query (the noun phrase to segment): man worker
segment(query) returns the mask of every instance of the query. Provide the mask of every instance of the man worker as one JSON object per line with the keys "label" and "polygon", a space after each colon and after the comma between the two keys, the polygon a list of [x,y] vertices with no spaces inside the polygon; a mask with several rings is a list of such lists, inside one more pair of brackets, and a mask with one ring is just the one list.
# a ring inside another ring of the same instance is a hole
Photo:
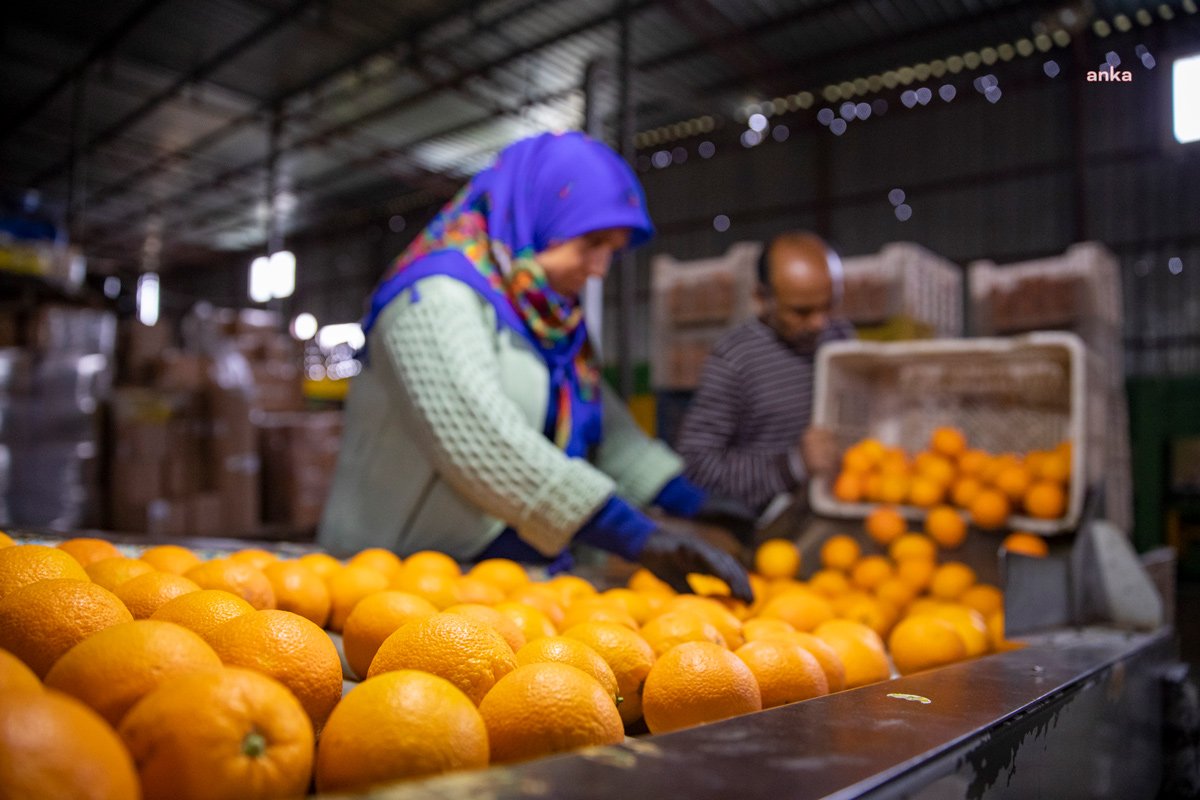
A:
{"label": "man worker", "polygon": [[841,292],[841,264],[837,256],[820,237],[808,232],[788,232],[775,237],[764,249],[758,263],[758,297],[762,314],[728,331],[714,347],[703,368],[697,391],[681,424],[676,450],[685,458],[687,477],[716,497],[732,501],[749,516],[760,517],[774,498],[802,487],[812,475],[830,473],[836,468],[837,450],[832,431],[811,427],[815,353],[824,342],[854,338],[853,326],[835,315]]}

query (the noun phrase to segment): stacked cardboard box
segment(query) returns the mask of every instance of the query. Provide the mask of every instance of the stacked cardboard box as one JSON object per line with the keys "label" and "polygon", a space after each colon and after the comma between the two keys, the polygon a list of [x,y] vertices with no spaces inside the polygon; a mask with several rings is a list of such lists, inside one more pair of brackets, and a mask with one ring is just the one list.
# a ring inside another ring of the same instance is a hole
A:
{"label": "stacked cardboard box", "polygon": [[290,536],[301,536],[314,530],[331,480],[340,436],[341,412],[304,413],[301,389],[301,349],[281,329],[277,314],[215,310],[191,327],[182,347],[173,347],[173,338],[163,330],[141,326],[125,333],[123,375],[141,385],[121,387],[113,401],[113,447],[111,451],[111,526],[117,529],[172,535],[257,536],[269,525]]}

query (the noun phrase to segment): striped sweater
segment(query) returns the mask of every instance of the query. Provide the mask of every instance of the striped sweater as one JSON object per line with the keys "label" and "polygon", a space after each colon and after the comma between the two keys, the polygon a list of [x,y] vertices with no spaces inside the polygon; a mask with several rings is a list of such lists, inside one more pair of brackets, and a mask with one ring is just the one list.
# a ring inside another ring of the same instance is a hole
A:
{"label": "striped sweater", "polygon": [[[796,488],[805,476],[796,453],[803,431],[811,424],[815,355],[800,353],[785,343],[761,320],[753,319],[729,331],[718,341],[703,368],[698,388],[680,428],[676,450],[686,459],[686,477],[716,496],[735,501],[759,513],[775,495]],[[827,325],[817,344],[855,337],[852,325],[836,318]]]}

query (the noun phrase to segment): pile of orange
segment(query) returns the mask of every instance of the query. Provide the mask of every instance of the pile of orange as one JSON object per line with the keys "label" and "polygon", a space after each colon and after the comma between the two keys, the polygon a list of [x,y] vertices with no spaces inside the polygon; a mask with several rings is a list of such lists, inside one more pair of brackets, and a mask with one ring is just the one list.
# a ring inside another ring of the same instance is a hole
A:
{"label": "pile of orange", "polygon": [[980,528],[1001,528],[1012,514],[1022,513],[1037,519],[1059,519],[1067,512],[1072,458],[1071,443],[1067,440],[1048,450],[994,454],[971,448],[963,432],[947,426],[935,429],[925,449],[912,454],[869,437],[854,444],[844,452],[841,469],[831,488],[836,499],[848,503],[870,502],[930,509],[942,506],[964,510]]}
{"label": "pile of orange", "polygon": [[[0,721],[19,716],[48,730],[80,731],[51,741],[20,739],[0,724],[0,746],[23,754],[19,776],[0,771],[0,796],[24,796],[32,779],[66,796],[83,795],[82,776],[101,775],[115,797],[292,797],[308,790],[359,792],[380,784],[622,741],[627,731],[665,732],[888,679],[895,668],[908,672],[980,654],[1001,645],[1003,599],[996,588],[980,585],[963,565],[938,564],[939,540],[909,532],[902,518],[881,512],[869,524],[872,542],[834,536],[821,548],[822,570],[802,582],[800,551],[790,540],[772,540],[757,550],[751,605],[731,598],[728,586],[711,576],[688,576],[698,594],[681,595],[645,570],[635,572],[626,586],[602,591],[572,574],[537,582],[516,562],[493,558],[467,571],[443,553],[421,552],[403,559],[383,550],[367,550],[344,562],[320,553],[287,560],[257,548],[206,561],[180,546],[153,547],[134,559],[101,540],[73,540],[53,549],[0,540]],[[343,678],[360,680],[360,688],[343,696]],[[1030,541],[1015,540],[1013,550],[1028,554]],[[339,632],[345,656],[344,667],[334,645]]]}

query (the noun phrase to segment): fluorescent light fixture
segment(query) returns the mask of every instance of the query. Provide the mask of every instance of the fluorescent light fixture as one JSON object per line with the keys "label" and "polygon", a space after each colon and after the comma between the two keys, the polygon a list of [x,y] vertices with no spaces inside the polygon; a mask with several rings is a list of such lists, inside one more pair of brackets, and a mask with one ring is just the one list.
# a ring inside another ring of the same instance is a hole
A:
{"label": "fluorescent light fixture", "polygon": [[249,274],[249,296],[252,301],[258,303],[265,303],[272,298],[269,265],[268,257],[261,256],[256,258],[251,262]]}
{"label": "fluorescent light fixture", "polygon": [[1193,55],[1175,60],[1172,67],[1173,105],[1173,130],[1175,139],[1182,144],[1200,141],[1200,52]]}
{"label": "fluorescent light fixture", "polygon": [[300,341],[306,341],[313,338],[318,330],[318,322],[313,314],[306,312],[302,312],[293,319],[291,326],[291,332],[294,338]]}
{"label": "fluorescent light fixture", "polygon": [[329,352],[339,345],[346,344],[356,351],[365,344],[365,337],[360,323],[342,323],[323,326],[316,332],[316,341],[322,351]]}
{"label": "fluorescent light fixture", "polygon": [[159,276],[154,273],[146,273],[139,276],[136,294],[137,315],[140,322],[148,327],[156,324],[159,318],[160,302],[160,291]]}
{"label": "fluorescent light fixture", "polygon": [[295,287],[295,274],[296,260],[294,254],[286,249],[274,253],[269,257],[270,290],[271,298],[284,298],[292,295]]}

